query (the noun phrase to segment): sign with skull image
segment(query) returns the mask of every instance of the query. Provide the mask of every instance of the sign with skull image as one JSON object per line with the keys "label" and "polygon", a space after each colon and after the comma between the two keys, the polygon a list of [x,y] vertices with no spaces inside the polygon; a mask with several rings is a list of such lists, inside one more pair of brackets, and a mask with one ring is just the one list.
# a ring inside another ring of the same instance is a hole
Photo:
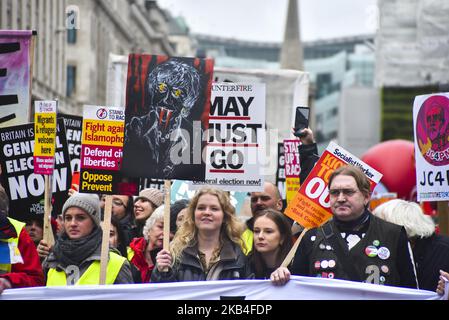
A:
{"label": "sign with skull image", "polygon": [[203,181],[205,177],[205,163],[202,155],[207,142],[203,134],[208,127],[211,88],[213,71],[213,60],[207,59],[163,56],[139,54],[130,54],[128,62],[128,71],[126,93],[125,126],[125,137],[123,153],[122,171],[126,176],[133,177]]}

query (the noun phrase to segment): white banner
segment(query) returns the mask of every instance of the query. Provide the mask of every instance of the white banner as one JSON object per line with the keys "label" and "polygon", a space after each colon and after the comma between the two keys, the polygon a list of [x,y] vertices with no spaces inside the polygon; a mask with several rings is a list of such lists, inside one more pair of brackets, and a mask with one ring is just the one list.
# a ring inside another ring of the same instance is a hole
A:
{"label": "white banner", "polygon": [[445,299],[434,292],[430,291],[386,286],[332,279],[292,276],[291,280],[284,286],[273,286],[270,280],[234,280],[166,283],[132,284],[126,285],[39,287],[16,289],[7,289],[0,296],[0,300],[132,300],[219,300],[223,298],[239,297],[248,300],[432,300]]}

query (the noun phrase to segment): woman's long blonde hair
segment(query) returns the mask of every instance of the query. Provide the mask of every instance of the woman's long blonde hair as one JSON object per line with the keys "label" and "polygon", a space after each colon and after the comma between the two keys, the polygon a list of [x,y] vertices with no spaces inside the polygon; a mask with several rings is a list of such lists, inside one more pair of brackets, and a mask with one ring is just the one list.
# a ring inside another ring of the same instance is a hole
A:
{"label": "woman's long blonde hair", "polygon": [[199,189],[191,200],[189,205],[187,208],[187,213],[180,228],[176,233],[174,238],[170,245],[170,249],[173,259],[173,264],[181,258],[182,253],[185,248],[193,244],[197,240],[198,232],[194,219],[194,214],[200,197],[206,194],[216,196],[219,202],[224,215],[223,221],[220,233],[220,237],[222,241],[226,237],[237,245],[242,246],[241,236],[245,227],[243,225],[238,219],[235,214],[235,210],[230,201],[228,193],[222,190],[213,188],[206,188]]}

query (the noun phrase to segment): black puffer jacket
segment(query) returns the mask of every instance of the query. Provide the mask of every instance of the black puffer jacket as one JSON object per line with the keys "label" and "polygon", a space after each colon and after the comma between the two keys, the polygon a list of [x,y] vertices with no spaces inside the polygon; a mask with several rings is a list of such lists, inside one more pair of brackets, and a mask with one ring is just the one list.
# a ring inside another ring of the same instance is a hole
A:
{"label": "black puffer jacket", "polygon": [[187,281],[223,280],[251,279],[255,277],[251,270],[250,265],[246,257],[243,253],[240,247],[229,240],[225,240],[221,251],[219,260],[210,270],[207,275],[203,270],[199,258],[197,245],[196,244],[185,249],[179,262],[167,272],[159,272],[156,267],[151,274],[151,282],[164,282]]}

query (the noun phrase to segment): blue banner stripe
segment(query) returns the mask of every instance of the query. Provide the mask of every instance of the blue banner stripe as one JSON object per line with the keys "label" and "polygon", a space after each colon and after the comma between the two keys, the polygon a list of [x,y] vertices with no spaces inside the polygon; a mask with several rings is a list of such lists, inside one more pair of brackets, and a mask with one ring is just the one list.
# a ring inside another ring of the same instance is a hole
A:
{"label": "blue banner stripe", "polygon": [[6,242],[4,242],[0,241],[0,264],[7,264],[11,263],[10,255],[10,251],[9,244]]}

